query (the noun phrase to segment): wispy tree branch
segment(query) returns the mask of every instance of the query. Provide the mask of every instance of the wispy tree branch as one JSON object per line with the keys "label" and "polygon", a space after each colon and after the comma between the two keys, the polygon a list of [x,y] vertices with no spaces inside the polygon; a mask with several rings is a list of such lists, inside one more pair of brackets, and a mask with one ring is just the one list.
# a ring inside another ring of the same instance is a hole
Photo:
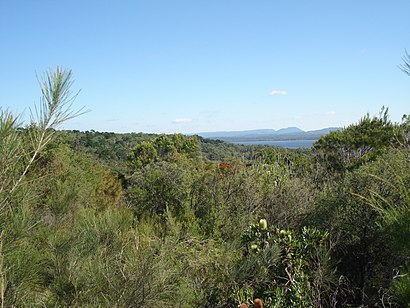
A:
{"label": "wispy tree branch", "polygon": [[410,56],[407,52],[407,49],[405,52],[405,56],[403,56],[403,64],[402,64],[398,67],[405,73],[410,76]]}
{"label": "wispy tree branch", "polygon": [[[13,183],[10,189],[4,187],[0,187],[3,191],[7,189],[7,192],[0,202],[0,208],[3,207],[8,199],[21,184],[28,171],[42,150],[52,139],[55,129],[61,126],[64,122],[85,113],[84,107],[76,111],[72,110],[72,103],[78,95],[79,91],[73,94],[71,89],[74,82],[71,70],[65,70],[58,66],[55,70],[51,69],[47,71],[42,79],[38,79],[41,89],[42,95],[39,108],[35,107],[35,111],[31,111],[31,126],[29,130],[28,129],[31,142],[32,151],[26,164],[23,170]],[[11,141],[7,144],[2,144],[2,151],[10,151],[8,152],[0,153],[0,164],[6,163],[11,157],[16,165],[20,157],[18,152],[21,142],[19,138],[16,125],[16,121],[10,113],[2,111],[0,115],[0,135],[7,135],[7,139],[3,139]],[[0,197],[2,191],[0,189]]]}

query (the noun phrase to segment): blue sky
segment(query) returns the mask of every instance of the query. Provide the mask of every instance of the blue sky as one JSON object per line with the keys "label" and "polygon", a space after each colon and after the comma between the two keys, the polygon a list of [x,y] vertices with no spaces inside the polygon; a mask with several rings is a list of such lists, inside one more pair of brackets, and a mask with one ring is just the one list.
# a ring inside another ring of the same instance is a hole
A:
{"label": "blue sky", "polygon": [[176,1],[74,0],[69,1],[45,0],[0,0],[0,106],[28,116],[30,107],[39,102],[40,92],[36,77],[48,69],[60,65],[73,71],[75,82],[73,90],[82,89],[74,107],[85,106],[90,112],[65,124],[64,128],[71,129],[123,132],[190,133],[207,131],[270,128],[276,129],[293,126],[308,130],[332,126],[343,126],[356,122],[368,112],[376,116],[383,105],[388,106],[392,120],[399,121],[402,115],[410,113],[410,78],[399,70],[406,47],[410,52],[410,0],[390,1],[301,1],[246,1],[238,0]]}

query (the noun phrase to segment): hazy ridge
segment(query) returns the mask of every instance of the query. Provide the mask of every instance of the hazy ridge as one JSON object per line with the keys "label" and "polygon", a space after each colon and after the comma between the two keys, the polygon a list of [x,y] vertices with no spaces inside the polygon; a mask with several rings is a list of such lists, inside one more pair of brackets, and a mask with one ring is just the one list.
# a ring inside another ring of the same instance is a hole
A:
{"label": "hazy ridge", "polygon": [[271,129],[258,129],[254,130],[234,131],[201,132],[196,134],[204,138],[217,139],[231,142],[250,141],[271,141],[294,140],[316,140],[332,131],[340,130],[343,128],[337,127],[330,127],[317,130],[305,131],[299,128],[295,127],[290,127],[277,130]]}

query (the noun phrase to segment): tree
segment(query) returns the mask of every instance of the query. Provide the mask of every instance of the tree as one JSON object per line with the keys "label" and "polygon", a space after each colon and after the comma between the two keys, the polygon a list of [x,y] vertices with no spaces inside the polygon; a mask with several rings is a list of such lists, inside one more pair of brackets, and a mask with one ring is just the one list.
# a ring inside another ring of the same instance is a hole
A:
{"label": "tree", "polygon": [[325,136],[321,137],[314,145],[314,150],[317,160],[326,166],[327,169],[332,172],[336,171],[342,173],[347,170],[353,170],[367,162],[373,161],[383,153],[388,147],[400,143],[396,134],[397,125],[390,121],[388,115],[388,108],[383,107],[379,117],[372,117],[368,114],[359,121],[359,123],[351,125],[340,131],[331,132]]}
{"label": "tree", "polygon": [[42,94],[40,105],[31,112],[31,124],[28,129],[29,137],[29,150],[24,148],[23,140],[18,128],[20,124],[17,117],[15,117],[8,111],[0,110],[0,133],[2,150],[0,154],[0,165],[7,166],[1,174],[2,186],[0,190],[0,210],[10,197],[20,185],[31,167],[38,157],[40,153],[52,139],[55,133],[55,129],[59,127],[65,122],[84,113],[84,107],[74,112],[71,105],[79,93],[73,94],[71,90],[74,81],[72,78],[72,71],[58,67],[54,70],[50,69],[39,82]]}
{"label": "tree", "polygon": [[130,165],[140,168],[152,163],[159,161],[174,161],[179,157],[194,158],[198,158],[199,152],[199,144],[198,140],[195,136],[187,137],[180,134],[173,134],[172,136],[168,136],[162,133],[152,140],[148,141],[143,141],[134,146],[131,150],[129,157]]}
{"label": "tree", "polygon": [[[73,112],[72,104],[78,93],[73,94],[71,90],[73,83],[71,70],[63,70],[60,66],[54,70],[50,69],[39,82],[42,94],[40,105],[31,112],[31,126],[22,130],[19,116],[15,116],[7,110],[0,109],[0,231],[0,291],[1,305],[16,306],[12,302],[6,303],[7,298],[15,302],[18,291],[13,295],[9,295],[13,277],[13,273],[20,277],[18,281],[14,281],[15,289],[21,288],[25,283],[30,284],[41,262],[41,253],[31,251],[26,247],[22,248],[28,255],[33,252],[31,259],[25,258],[25,265],[21,267],[20,259],[15,259],[2,247],[6,247],[10,253],[13,242],[16,243],[27,223],[30,224],[30,219],[19,217],[17,213],[21,212],[25,215],[30,215],[22,202],[16,202],[17,208],[13,208],[13,197],[20,191],[22,196],[27,194],[26,190],[22,188],[29,173],[38,160],[41,153],[54,137],[55,131],[62,123],[83,113],[83,108]],[[14,219],[16,223],[12,228],[6,224]],[[10,236],[14,231],[15,235]],[[20,293],[19,296],[25,297]]]}
{"label": "tree", "polygon": [[133,147],[129,156],[130,164],[138,168],[144,167],[150,163],[154,162],[158,159],[158,154],[157,150],[152,142],[148,141],[142,141],[142,142]]}

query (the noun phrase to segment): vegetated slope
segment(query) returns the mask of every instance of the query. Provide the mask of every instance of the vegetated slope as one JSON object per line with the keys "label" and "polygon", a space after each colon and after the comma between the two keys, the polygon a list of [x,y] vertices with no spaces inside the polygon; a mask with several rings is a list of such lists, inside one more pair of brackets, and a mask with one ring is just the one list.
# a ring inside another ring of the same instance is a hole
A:
{"label": "vegetated slope", "polygon": [[[409,116],[400,123],[391,123],[386,112],[377,117],[364,116],[359,122],[320,138],[312,150],[292,151],[268,147],[245,147],[178,134],[168,135],[118,134],[91,132],[63,132],[54,130],[43,121],[21,130],[10,112],[0,112],[1,171],[0,208],[0,298],[4,306],[167,307],[236,307],[241,303],[251,304],[259,297],[266,307],[368,307],[387,306],[406,307],[409,301],[410,280],[408,275],[410,208],[410,173]],[[63,72],[57,70],[56,78],[64,77]],[[46,143],[42,142],[41,136],[50,136]],[[45,108],[45,115],[54,110]]]}
{"label": "vegetated slope", "polygon": [[[2,211],[2,248],[4,300],[6,304],[24,306],[29,302],[50,305],[135,305],[205,307],[235,307],[241,302],[250,303],[256,297],[262,298],[266,307],[321,306],[373,305],[388,300],[399,304],[406,301],[406,262],[408,249],[396,241],[408,234],[405,227],[408,217],[409,149],[400,134],[406,126],[384,122],[380,119],[364,118],[360,123],[323,137],[313,151],[295,151],[266,147],[243,147],[195,137],[133,134],[122,135],[93,132],[57,132],[58,137],[39,158],[20,191],[16,192]],[[366,141],[359,128],[366,127]],[[25,139],[26,131],[20,131],[20,138]],[[266,219],[267,225],[257,223],[262,218]],[[373,138],[381,143],[372,143]]]}

